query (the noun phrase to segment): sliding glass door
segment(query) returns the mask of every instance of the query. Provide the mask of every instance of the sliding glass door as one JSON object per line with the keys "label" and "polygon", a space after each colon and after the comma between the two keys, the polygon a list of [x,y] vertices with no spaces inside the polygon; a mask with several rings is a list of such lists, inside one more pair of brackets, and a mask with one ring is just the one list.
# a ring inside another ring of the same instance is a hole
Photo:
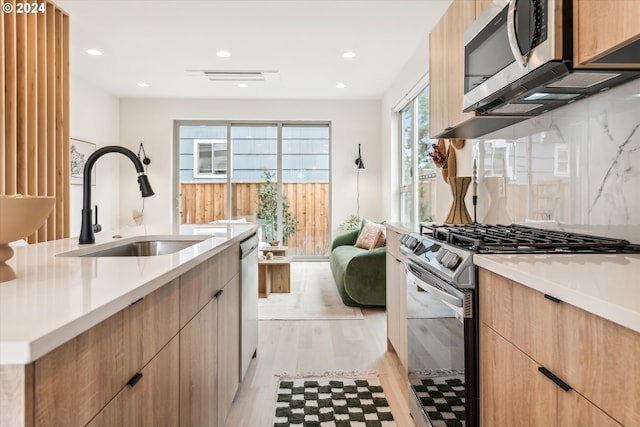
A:
{"label": "sliding glass door", "polygon": [[300,257],[324,256],[328,254],[329,236],[329,148],[330,127],[328,123],[224,123],[208,122],[177,122],[175,127],[179,174],[179,221],[183,224],[191,223],[202,224],[218,221],[243,220],[261,223],[261,240],[266,241],[277,241],[289,247],[289,254]]}

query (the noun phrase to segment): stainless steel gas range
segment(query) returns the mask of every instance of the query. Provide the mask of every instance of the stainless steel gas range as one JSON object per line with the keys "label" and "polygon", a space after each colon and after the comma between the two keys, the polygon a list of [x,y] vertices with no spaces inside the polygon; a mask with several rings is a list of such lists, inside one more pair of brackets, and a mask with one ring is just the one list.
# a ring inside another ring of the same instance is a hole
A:
{"label": "stainless steel gas range", "polygon": [[634,245],[625,240],[536,228],[519,225],[487,225],[474,223],[463,225],[444,225],[422,224],[419,233],[402,234],[400,250],[408,257],[405,266],[407,273],[407,301],[409,404],[414,421],[418,427],[473,426],[478,426],[479,397],[478,376],[478,302],[477,269],[473,263],[473,254],[550,253],[556,254],[595,253],[640,253],[640,245]]}

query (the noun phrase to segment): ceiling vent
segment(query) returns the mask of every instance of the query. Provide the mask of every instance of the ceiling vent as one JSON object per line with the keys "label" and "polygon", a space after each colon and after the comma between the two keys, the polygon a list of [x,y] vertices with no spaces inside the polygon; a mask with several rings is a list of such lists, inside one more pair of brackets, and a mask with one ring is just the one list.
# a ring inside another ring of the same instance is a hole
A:
{"label": "ceiling vent", "polygon": [[252,70],[187,70],[187,72],[201,75],[211,81],[232,82],[255,82],[272,80],[277,77],[279,72],[276,70],[260,70],[256,71]]}

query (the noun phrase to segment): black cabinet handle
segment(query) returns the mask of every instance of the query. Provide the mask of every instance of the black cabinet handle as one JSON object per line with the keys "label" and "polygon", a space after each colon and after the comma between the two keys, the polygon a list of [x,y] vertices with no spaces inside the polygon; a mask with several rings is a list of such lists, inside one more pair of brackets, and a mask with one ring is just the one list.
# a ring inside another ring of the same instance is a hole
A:
{"label": "black cabinet handle", "polygon": [[217,299],[217,298],[221,297],[220,296],[223,292],[223,290],[221,289],[219,290],[214,294],[213,298]]}
{"label": "black cabinet handle", "polygon": [[139,380],[143,377],[143,374],[141,373],[136,373],[128,382],[127,384],[131,387],[134,387]]}
{"label": "black cabinet handle", "polygon": [[567,392],[573,389],[567,384],[547,369],[542,366],[538,368],[539,372],[540,372],[548,378],[565,391]]}
{"label": "black cabinet handle", "polygon": [[550,295],[546,294],[544,294],[544,297],[547,299],[556,303],[558,303],[562,302],[561,300]]}
{"label": "black cabinet handle", "polygon": [[142,301],[143,299],[143,297],[135,301],[130,304],[132,306]]}

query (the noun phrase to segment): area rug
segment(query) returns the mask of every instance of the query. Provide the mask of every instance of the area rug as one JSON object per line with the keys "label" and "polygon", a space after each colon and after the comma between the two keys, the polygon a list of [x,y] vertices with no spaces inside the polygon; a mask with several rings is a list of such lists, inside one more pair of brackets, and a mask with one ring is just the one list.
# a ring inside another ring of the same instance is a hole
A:
{"label": "area rug", "polygon": [[349,378],[331,377],[282,379],[279,383],[273,426],[280,427],[300,426],[309,427],[392,427],[396,426],[386,397],[377,377]]}
{"label": "area rug", "polygon": [[291,278],[290,293],[272,293],[266,298],[260,298],[258,304],[258,320],[323,320],[360,319],[364,318],[360,308],[345,306],[342,301],[335,285],[328,262],[291,262]]}
{"label": "area rug", "polygon": [[457,374],[417,378],[412,377],[410,381],[425,411],[429,416],[432,422],[433,427],[461,427],[465,426],[464,387],[464,373]]}

